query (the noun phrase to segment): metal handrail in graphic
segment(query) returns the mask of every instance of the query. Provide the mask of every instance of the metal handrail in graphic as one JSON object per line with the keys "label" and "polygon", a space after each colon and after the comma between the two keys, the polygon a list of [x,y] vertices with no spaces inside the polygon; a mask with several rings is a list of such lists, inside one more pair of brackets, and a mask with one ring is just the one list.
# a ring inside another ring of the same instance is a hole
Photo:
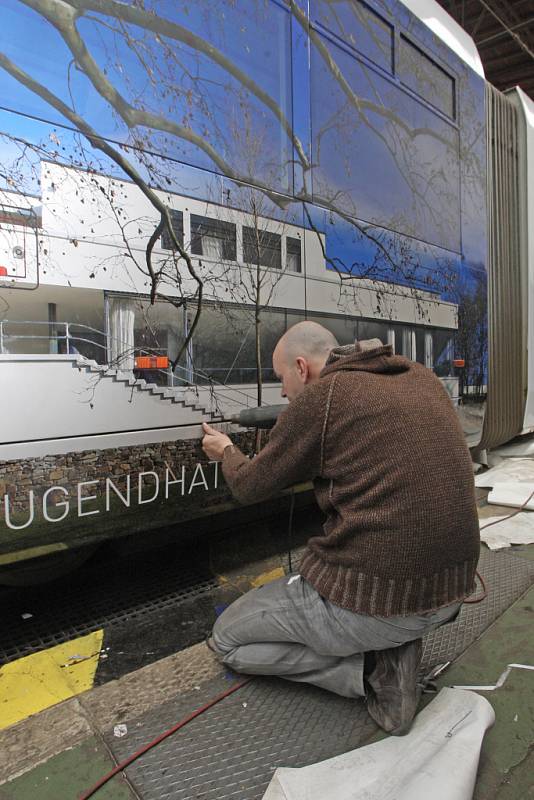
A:
{"label": "metal handrail in graphic", "polygon": [[[63,341],[68,354],[79,355],[83,354],[72,351],[75,342],[84,343],[100,349],[107,356],[108,345],[73,333],[73,329],[82,329],[82,332],[92,332],[106,340],[105,332],[90,326],[80,323],[58,321],[26,320],[15,320],[1,319],[0,324],[0,354],[5,354],[5,340]],[[159,373],[171,381],[170,387],[174,387],[174,380],[181,381],[181,388],[192,388],[198,393],[198,385],[180,374],[176,374],[177,370],[191,374],[206,383],[211,388],[215,386],[220,397],[247,407],[251,404],[252,398],[244,392],[233,387],[231,396],[222,392],[220,388],[228,390],[226,384],[216,380],[212,375],[199,370],[187,369],[180,365],[176,365],[175,370],[170,369],[166,370],[156,368],[150,371]],[[56,330],[51,334],[44,335],[34,334],[6,334],[5,327],[18,325],[46,326],[53,329],[63,326],[64,331],[63,335]],[[135,348],[138,353],[145,355],[154,355],[156,351],[140,348]],[[255,368],[241,368],[242,372],[248,371],[255,372]],[[214,368],[213,372],[226,372],[226,369]],[[241,395],[246,401],[239,401],[234,395]],[[271,372],[266,368],[263,372]]]}

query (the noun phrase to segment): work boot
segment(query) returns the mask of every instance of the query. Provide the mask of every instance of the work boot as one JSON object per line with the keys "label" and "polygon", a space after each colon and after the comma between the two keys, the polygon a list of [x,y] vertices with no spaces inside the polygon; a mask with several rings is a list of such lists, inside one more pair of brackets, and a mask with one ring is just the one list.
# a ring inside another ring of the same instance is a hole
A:
{"label": "work boot", "polygon": [[367,709],[371,717],[383,730],[394,735],[403,735],[408,732],[417,709],[421,694],[421,690],[417,685],[418,672],[422,655],[422,640],[418,639],[397,647],[374,652],[375,666],[371,673],[365,678],[367,684]]}

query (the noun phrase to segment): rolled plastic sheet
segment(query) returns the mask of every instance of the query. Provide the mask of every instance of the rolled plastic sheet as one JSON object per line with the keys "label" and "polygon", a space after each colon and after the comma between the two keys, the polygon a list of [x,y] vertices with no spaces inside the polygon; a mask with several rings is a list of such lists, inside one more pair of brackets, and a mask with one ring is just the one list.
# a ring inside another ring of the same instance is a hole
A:
{"label": "rolled plastic sheet", "polygon": [[452,800],[472,800],[481,747],[486,730],[494,723],[494,713],[489,701],[473,692],[446,688],[416,717],[410,733],[402,737],[391,737],[316,764],[301,768],[278,768],[262,800],[374,800]]}

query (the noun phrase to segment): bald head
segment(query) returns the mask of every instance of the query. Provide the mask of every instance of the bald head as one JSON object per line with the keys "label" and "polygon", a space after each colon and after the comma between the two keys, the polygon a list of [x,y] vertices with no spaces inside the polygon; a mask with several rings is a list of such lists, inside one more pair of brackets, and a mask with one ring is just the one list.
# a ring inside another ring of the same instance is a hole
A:
{"label": "bald head", "polygon": [[287,358],[295,358],[300,355],[310,359],[324,359],[323,364],[331,350],[338,346],[338,342],[331,332],[321,325],[312,321],[303,321],[292,326],[281,338],[277,346],[281,346],[282,350]]}
{"label": "bald head", "polygon": [[292,400],[303,390],[306,384],[312,383],[317,380],[331,350],[338,346],[338,342],[331,332],[318,323],[310,321],[304,321],[293,326],[281,337],[273,353],[273,367],[282,383],[282,395]]}

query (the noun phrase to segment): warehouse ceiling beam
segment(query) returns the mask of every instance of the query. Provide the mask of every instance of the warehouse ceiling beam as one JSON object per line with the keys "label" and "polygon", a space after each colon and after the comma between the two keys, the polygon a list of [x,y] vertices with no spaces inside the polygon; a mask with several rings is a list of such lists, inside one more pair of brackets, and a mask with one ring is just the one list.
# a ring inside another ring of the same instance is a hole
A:
{"label": "warehouse ceiling beam", "polygon": [[[500,10],[498,14],[486,0],[478,0],[484,7],[502,26],[505,30],[530,57],[534,60],[534,50],[529,47],[517,33],[513,31],[511,26],[514,22],[518,23],[518,19],[510,4],[505,4],[500,0],[492,0],[492,4]],[[513,22],[508,23],[510,16]]]}

